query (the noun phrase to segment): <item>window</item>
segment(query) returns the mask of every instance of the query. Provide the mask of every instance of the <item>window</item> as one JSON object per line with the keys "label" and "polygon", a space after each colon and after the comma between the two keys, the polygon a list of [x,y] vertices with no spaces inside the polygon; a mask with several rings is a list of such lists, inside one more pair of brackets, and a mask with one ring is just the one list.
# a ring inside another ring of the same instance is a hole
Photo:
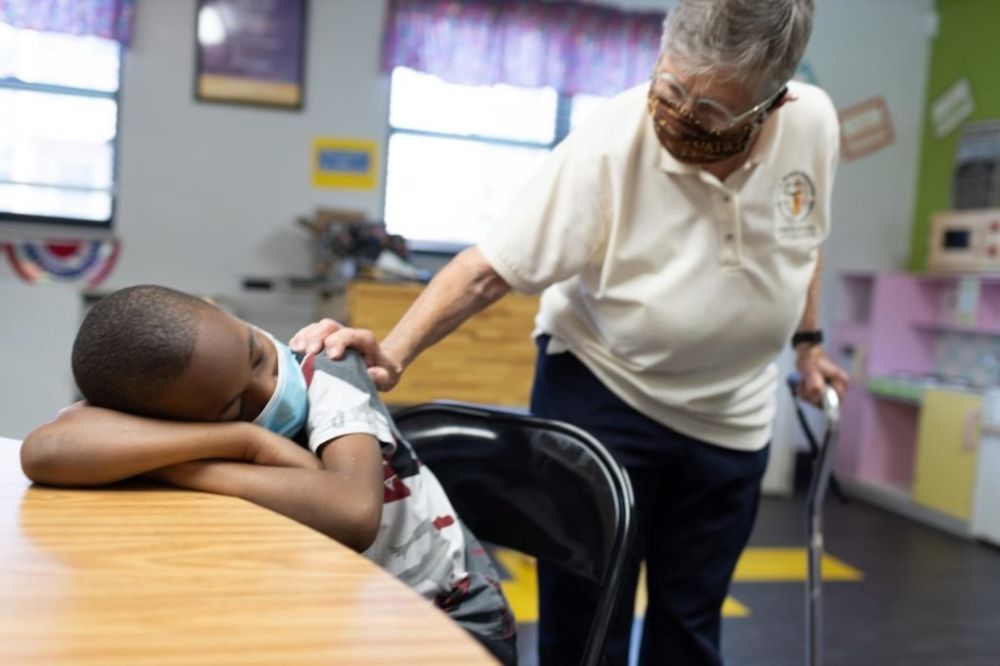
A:
{"label": "window", "polygon": [[551,88],[532,89],[507,86],[470,86],[447,83],[434,76],[399,67],[392,71],[391,82],[385,209],[386,229],[416,242],[416,246],[457,246],[478,243],[488,226],[500,216],[512,196],[554,146],[604,98],[588,96],[564,97]]}
{"label": "window", "polygon": [[117,135],[121,50],[117,41],[19,29],[0,22],[0,219],[75,223],[102,226],[110,224],[114,207],[116,139]]}

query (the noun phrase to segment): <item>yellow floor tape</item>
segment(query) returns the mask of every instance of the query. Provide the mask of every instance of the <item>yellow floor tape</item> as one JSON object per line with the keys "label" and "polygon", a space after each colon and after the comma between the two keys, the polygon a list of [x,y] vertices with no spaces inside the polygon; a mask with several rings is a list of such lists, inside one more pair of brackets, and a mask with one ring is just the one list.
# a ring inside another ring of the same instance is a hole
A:
{"label": "yellow floor tape", "polygon": [[[805,548],[747,548],[737,564],[733,582],[775,583],[790,582],[804,582],[807,574],[807,564]],[[502,582],[502,587],[511,605],[514,615],[520,623],[537,623],[537,577],[533,558],[511,550],[498,548],[492,552],[499,564],[510,576]],[[830,555],[824,555],[821,564],[822,580],[834,582],[856,582],[863,579],[863,573]],[[727,597],[723,606],[723,617],[749,617],[750,609],[732,597]],[[646,604],[645,583],[645,570],[640,571],[640,578],[636,600],[636,617],[644,616]]]}
{"label": "yellow floor tape", "polygon": [[[734,577],[735,582],[794,582],[805,581],[807,576],[807,556],[804,548],[749,548],[744,551],[737,565]],[[832,556],[824,554],[821,561],[822,581],[855,582],[862,580],[863,574],[858,570]]]}

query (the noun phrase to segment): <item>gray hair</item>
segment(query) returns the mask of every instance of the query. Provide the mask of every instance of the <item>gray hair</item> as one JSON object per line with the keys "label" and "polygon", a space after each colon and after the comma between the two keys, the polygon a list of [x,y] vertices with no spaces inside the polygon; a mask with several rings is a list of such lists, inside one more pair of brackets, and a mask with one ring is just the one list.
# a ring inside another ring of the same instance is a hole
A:
{"label": "gray hair", "polygon": [[774,93],[795,74],[811,33],[814,13],[814,0],[679,0],[675,9],[669,12],[664,22],[661,46],[663,52],[676,58],[686,73],[695,76],[726,73],[728,79],[747,81],[756,97],[763,102],[763,97]]}

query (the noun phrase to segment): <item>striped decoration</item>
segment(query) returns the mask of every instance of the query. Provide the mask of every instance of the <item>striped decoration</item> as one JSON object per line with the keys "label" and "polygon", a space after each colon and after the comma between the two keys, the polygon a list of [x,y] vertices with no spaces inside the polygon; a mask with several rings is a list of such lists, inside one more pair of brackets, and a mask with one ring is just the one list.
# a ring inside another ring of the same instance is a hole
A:
{"label": "striped decoration", "polygon": [[115,265],[120,252],[120,242],[116,239],[33,242],[11,242],[3,244],[3,248],[15,271],[25,281],[32,284],[49,284],[57,282],[68,282],[85,281],[88,287],[96,286],[105,279]]}

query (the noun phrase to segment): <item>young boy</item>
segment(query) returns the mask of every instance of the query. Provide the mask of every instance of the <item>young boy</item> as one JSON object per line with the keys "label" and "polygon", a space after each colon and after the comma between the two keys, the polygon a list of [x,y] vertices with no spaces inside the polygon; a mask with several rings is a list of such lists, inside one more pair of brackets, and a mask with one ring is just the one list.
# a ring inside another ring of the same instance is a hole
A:
{"label": "young boy", "polygon": [[399,434],[357,355],[333,362],[324,356],[296,357],[285,344],[200,299],[160,286],[138,286],[117,291],[98,302],[87,314],[73,346],[72,371],[87,404],[67,410],[26,437],[21,453],[23,470],[33,481],[57,485],[102,485],[141,474],[181,488],[238,496],[304,523],[357,550],[432,600],[504,663],[516,663],[513,619],[484,549],[458,519],[438,481]]}

